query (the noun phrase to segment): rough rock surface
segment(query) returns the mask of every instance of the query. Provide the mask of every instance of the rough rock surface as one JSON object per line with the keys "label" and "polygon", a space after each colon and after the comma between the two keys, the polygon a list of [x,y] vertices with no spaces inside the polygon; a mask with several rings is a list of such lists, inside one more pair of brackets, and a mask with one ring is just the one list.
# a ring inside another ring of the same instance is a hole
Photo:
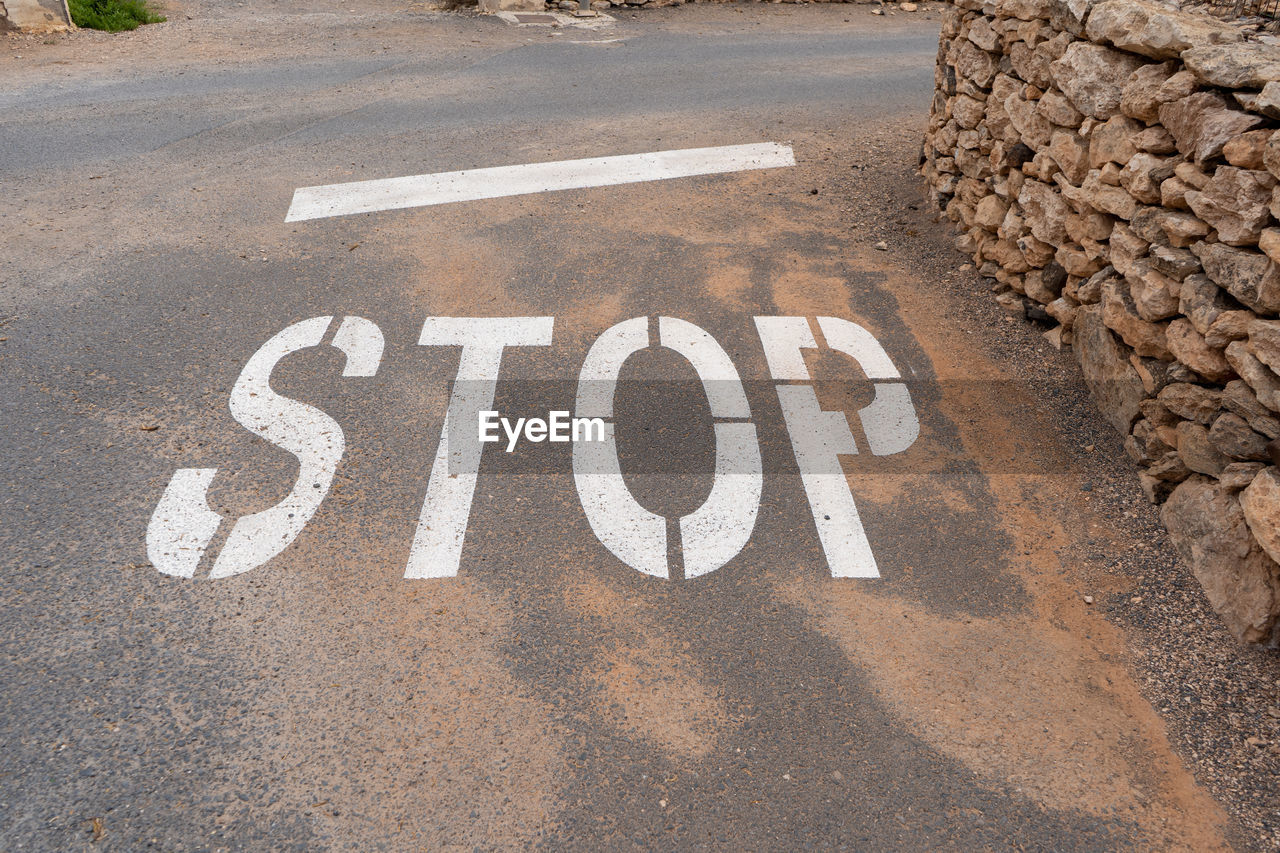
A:
{"label": "rough rock surface", "polygon": [[1255,42],[1241,45],[1222,45],[1198,47],[1182,53],[1182,59],[1199,80],[1209,85],[1225,88],[1260,89],[1269,83],[1280,81],[1280,47]]}
{"label": "rough rock surface", "polygon": [[1100,45],[1076,42],[1069,46],[1063,57],[1050,65],[1055,79],[1060,89],[1082,114],[1102,120],[1108,119],[1119,110],[1124,86],[1132,73],[1145,63],[1138,57]]}
{"label": "rough rock surface", "polygon": [[1147,396],[1140,378],[1128,360],[1126,353],[1103,322],[1100,309],[1095,306],[1081,308],[1074,322],[1076,349],[1083,374],[1092,394],[1102,405],[1104,413],[1120,433],[1127,433],[1140,413],[1139,403]]}
{"label": "rough rock surface", "polygon": [[1245,518],[1256,539],[1272,560],[1280,559],[1280,472],[1274,466],[1261,471],[1246,489],[1240,494],[1240,501]]}
{"label": "rough rock surface", "polygon": [[1183,12],[1140,0],[1108,0],[1095,6],[1088,17],[1086,32],[1091,39],[1109,43],[1119,48],[1156,59],[1178,58],[1184,51],[1192,47],[1240,42],[1243,38],[1239,30],[1204,16]]}
{"label": "rough rock surface", "polygon": [[[1058,324],[1044,335],[1055,348],[1072,347],[1097,407],[1121,434],[1148,500],[1169,503],[1164,514],[1181,551],[1231,631],[1248,642],[1271,642],[1280,616],[1280,597],[1268,548],[1280,555],[1280,513],[1271,510],[1280,475],[1266,466],[1280,461],[1280,47],[1241,39],[1239,28],[1195,11],[1178,11],[1154,0],[956,0],[944,15],[937,82],[921,168],[938,205],[961,232],[955,243],[990,281],[996,300],[1013,316]],[[1240,500],[1252,507],[1246,524]]]}
{"label": "rough rock surface", "polygon": [[1198,92],[1186,97],[1163,104],[1158,109],[1159,120],[1172,134],[1181,153],[1194,157],[1196,163],[1203,163],[1221,154],[1226,143],[1263,122],[1262,118],[1243,111],[1232,109],[1224,96],[1216,92]]}
{"label": "rough rock surface", "polygon": [[1233,633],[1244,641],[1258,643],[1270,641],[1277,622],[1277,597],[1280,593],[1279,567],[1252,536],[1240,501],[1212,479],[1194,475],[1174,489],[1162,508],[1161,517],[1177,550],[1203,587],[1212,605]]}

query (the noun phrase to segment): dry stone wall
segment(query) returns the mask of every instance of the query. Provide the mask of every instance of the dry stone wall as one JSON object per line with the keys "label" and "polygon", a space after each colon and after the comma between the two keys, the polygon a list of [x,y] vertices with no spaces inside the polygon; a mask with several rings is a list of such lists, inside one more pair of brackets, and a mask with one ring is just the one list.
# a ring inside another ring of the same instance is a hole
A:
{"label": "dry stone wall", "polygon": [[923,170],[937,204],[958,227],[957,248],[971,256],[983,275],[995,280],[996,298],[1008,311],[1053,325],[1046,334],[1055,345],[1071,345],[1098,407],[1123,436],[1147,497],[1156,503],[1177,549],[1232,633],[1245,642],[1275,645],[1280,633],[1280,304],[1280,46],[1245,39],[1243,32],[1216,19],[1138,0],[953,0],[944,14]]}

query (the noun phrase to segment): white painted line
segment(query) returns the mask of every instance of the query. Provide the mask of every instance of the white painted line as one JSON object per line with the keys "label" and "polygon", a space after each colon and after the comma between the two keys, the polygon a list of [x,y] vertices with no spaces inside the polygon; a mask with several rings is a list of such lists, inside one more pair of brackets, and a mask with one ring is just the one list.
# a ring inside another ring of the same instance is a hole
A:
{"label": "white painted line", "polygon": [[616,185],[749,170],[795,166],[794,154],[789,145],[766,143],[679,150],[487,168],[301,188],[295,191],[286,222],[562,190]]}

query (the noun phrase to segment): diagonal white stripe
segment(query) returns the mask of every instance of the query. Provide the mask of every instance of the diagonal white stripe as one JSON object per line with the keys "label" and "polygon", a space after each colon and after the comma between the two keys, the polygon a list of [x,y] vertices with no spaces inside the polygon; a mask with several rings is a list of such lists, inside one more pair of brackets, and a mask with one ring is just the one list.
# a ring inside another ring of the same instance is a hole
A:
{"label": "diagonal white stripe", "polygon": [[295,191],[286,222],[550,191],[614,185],[738,171],[794,166],[795,160],[791,146],[774,143],[753,144],[690,149],[478,169],[301,188]]}

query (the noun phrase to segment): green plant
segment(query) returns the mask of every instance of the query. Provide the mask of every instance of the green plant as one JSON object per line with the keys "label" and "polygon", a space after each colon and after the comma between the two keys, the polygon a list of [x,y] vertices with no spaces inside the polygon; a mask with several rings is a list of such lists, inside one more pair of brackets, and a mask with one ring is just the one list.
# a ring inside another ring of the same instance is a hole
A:
{"label": "green plant", "polygon": [[79,27],[96,29],[112,32],[132,30],[144,24],[164,22],[167,18],[152,12],[145,0],[68,0],[73,21]]}

